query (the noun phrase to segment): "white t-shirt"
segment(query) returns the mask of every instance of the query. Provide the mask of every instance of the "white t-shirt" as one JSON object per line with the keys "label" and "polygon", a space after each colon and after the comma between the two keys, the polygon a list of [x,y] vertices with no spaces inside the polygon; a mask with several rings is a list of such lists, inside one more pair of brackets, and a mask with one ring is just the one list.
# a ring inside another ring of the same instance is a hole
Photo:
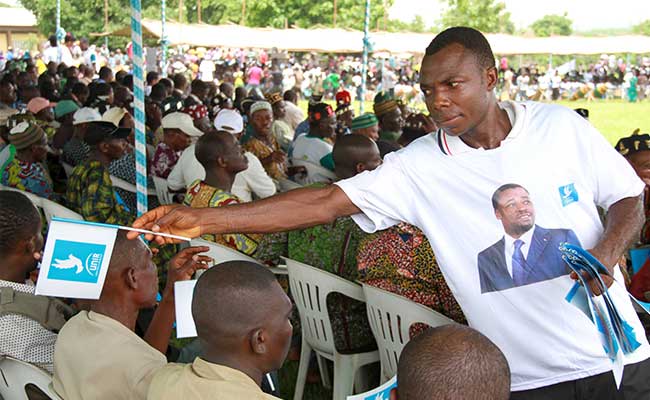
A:
{"label": "white t-shirt", "polygon": [[[277,190],[276,186],[273,181],[266,173],[261,163],[257,157],[249,152],[245,152],[245,155],[248,160],[248,168],[235,176],[231,192],[244,202],[251,202],[253,193],[260,198],[265,198],[275,194]],[[179,159],[167,178],[168,185],[173,190],[180,190],[188,187],[193,181],[205,179],[205,170],[196,158],[195,153],[195,145],[193,144],[184,150]]]}
{"label": "white t-shirt", "polygon": [[[490,338],[505,354],[512,372],[512,391],[526,390],[595,375],[612,370],[612,364],[602,346],[597,329],[584,313],[564,300],[574,282],[566,272],[516,287],[507,273],[503,248],[504,228],[495,215],[491,200],[496,189],[507,183],[516,183],[526,188],[534,206],[535,228],[546,233],[532,240],[537,249],[526,249],[527,260],[538,274],[550,271],[557,253],[542,246],[563,241],[579,240],[583,248],[591,249],[604,231],[595,205],[607,208],[621,199],[639,195],[645,187],[628,164],[589,123],[567,108],[531,102],[520,104],[509,102],[501,104],[513,122],[513,129],[497,149],[472,149],[459,138],[436,132],[419,139],[404,149],[386,156],[384,164],[377,169],[337,183],[363,213],[352,217],[367,232],[388,228],[402,220],[420,227],[428,237],[448,284],[471,325]],[[641,347],[624,359],[626,364],[640,362],[650,356],[650,348],[641,325],[624,288],[616,283],[609,291],[623,317],[632,325]],[[480,253],[491,253],[492,266],[480,262]],[[499,288],[482,293],[483,281]],[[619,282],[624,282],[619,269],[614,275]]]}
{"label": "white t-shirt", "polygon": [[333,146],[322,138],[308,135],[300,135],[295,141],[292,154],[292,158],[310,162],[317,165],[322,165],[321,160],[332,152]]}

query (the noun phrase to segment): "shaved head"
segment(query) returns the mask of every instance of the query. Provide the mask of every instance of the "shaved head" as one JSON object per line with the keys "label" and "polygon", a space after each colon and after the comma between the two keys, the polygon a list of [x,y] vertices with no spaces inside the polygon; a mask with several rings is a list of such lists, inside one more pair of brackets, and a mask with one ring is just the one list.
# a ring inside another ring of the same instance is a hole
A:
{"label": "shaved head", "polygon": [[405,346],[399,359],[397,378],[398,383],[397,392],[399,400],[457,399],[478,399],[507,400],[510,396],[510,371],[503,353],[486,337],[477,331],[464,325],[452,324],[431,329],[416,337]]}
{"label": "shaved head", "polygon": [[206,169],[210,169],[216,162],[219,157],[224,157],[232,147],[233,138],[231,134],[225,131],[219,131],[215,132],[209,132],[200,137],[196,144],[195,151],[195,155],[200,164]]}
{"label": "shaved head", "polygon": [[289,347],[292,329],[289,319],[292,309],[291,303],[272,272],[262,265],[247,261],[231,261],[216,265],[201,275],[194,290],[192,305],[192,313],[203,352],[208,361],[219,363],[223,362],[236,367],[244,365],[264,373],[279,369],[285,359]]}
{"label": "shaved head", "polygon": [[335,173],[339,179],[346,179],[352,177],[365,170],[371,170],[377,167],[381,163],[381,159],[378,147],[374,141],[365,136],[356,134],[352,134],[343,136],[337,140],[334,146],[332,154],[335,166]]}

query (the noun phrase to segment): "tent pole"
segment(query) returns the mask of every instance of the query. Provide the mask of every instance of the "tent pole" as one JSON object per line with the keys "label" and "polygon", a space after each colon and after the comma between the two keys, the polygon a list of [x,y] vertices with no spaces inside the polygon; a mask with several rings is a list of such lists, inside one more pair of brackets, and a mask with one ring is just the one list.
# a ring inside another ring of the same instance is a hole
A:
{"label": "tent pole", "polygon": [[166,25],[166,0],[161,0],[161,46],[162,58],[161,56],[162,62],[162,76],[167,78],[167,48]]}
{"label": "tent pole", "polygon": [[137,199],[137,215],[139,216],[147,212],[147,175],[145,123],[144,102],[143,56],[142,39],[141,12],[141,0],[130,0],[131,8],[131,38],[133,46],[133,62],[134,94],[135,145],[136,157],[136,177]]}
{"label": "tent pole", "polygon": [[361,88],[360,95],[361,93],[360,104],[360,114],[364,114],[364,104],[366,92],[366,82],[368,70],[368,65],[369,39],[368,33],[370,20],[370,0],[366,0],[366,5],[364,26],[363,49],[362,77]]}

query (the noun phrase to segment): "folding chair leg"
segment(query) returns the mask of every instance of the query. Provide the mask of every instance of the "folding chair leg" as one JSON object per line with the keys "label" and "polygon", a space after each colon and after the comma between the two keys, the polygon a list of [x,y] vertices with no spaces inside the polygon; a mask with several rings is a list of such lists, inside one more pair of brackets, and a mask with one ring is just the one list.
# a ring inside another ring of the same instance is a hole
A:
{"label": "folding chair leg", "polygon": [[319,370],[320,371],[321,381],[323,386],[328,389],[332,389],[332,383],[330,378],[329,369],[327,363],[327,359],[324,358],[317,354],[317,358]]}
{"label": "folding chair leg", "polygon": [[335,352],[334,359],[334,371],[333,394],[333,400],[346,400],[347,396],[353,394],[354,374],[356,365],[354,365],[353,356],[342,356]]}
{"label": "folding chair leg", "polygon": [[306,382],[306,379],[309,367],[309,363],[312,351],[312,349],[304,339],[302,343],[300,359],[299,368],[296,383],[294,395],[294,400],[302,400],[304,390]]}

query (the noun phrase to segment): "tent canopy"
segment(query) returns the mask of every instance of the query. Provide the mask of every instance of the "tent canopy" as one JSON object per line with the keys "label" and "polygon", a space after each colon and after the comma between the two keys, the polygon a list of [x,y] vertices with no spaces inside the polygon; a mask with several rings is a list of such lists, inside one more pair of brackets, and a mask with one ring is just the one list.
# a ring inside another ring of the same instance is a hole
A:
{"label": "tent canopy", "polygon": [[[186,44],[191,46],[276,49],[292,51],[335,53],[362,53],[363,32],[352,30],[328,28],[306,29],[294,28],[288,29],[256,28],[234,25],[181,24],[169,21],[166,25],[166,33],[169,44],[174,45]],[[516,36],[501,34],[486,34],[495,54],[502,55],[527,54],[554,54],[561,55],[619,53],[650,53],[650,36],[631,35],[603,37],[558,36],[541,38]],[[374,52],[422,54],[435,35],[431,33],[406,33],[372,32],[371,37]],[[143,37],[148,38],[161,39],[161,20],[143,19],[142,24]],[[113,32],[101,34],[103,36],[107,35],[130,36],[130,27],[124,27]]]}

